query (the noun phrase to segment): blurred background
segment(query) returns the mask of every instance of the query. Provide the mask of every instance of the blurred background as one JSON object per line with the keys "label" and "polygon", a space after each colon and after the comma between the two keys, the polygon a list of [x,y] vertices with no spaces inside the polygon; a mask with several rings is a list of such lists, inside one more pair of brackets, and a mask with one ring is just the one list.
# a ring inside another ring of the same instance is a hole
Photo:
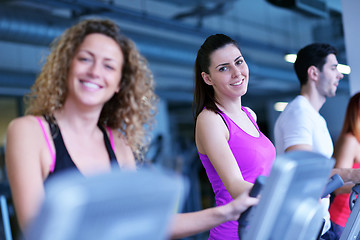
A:
{"label": "blurred background", "polygon": [[[152,134],[152,140],[147,157],[147,161],[172,169],[188,177],[192,184],[188,199],[184,207],[184,211],[191,211],[214,205],[212,191],[197,154],[193,136],[193,128],[194,124],[192,111],[193,85],[193,67],[197,51],[207,36],[217,33],[224,33],[237,40],[250,70],[250,80],[247,94],[243,97],[243,105],[248,106],[256,112],[260,129],[273,141],[273,127],[279,111],[274,108],[278,102],[287,102],[299,93],[299,84],[293,69],[293,64],[285,61],[284,56],[289,53],[295,53],[304,46],[313,42],[327,42],[338,48],[338,61],[342,64],[348,64],[349,49],[345,42],[344,4],[350,5],[351,0],[281,0],[116,0],[0,0],[0,135],[1,139],[0,158],[3,165],[6,129],[10,120],[24,113],[23,97],[29,90],[41,68],[42,64],[48,53],[48,45],[68,27],[82,19],[96,17],[109,18],[117,22],[125,34],[131,38],[148,61],[156,82],[156,92],[160,99],[157,117],[157,124]],[[334,142],[341,128],[346,105],[350,95],[357,90],[350,81],[351,74],[345,74],[338,88],[337,96],[328,100],[320,111],[326,119]],[[1,177],[6,178],[3,167]],[[201,239],[205,235],[200,235],[193,238]]]}

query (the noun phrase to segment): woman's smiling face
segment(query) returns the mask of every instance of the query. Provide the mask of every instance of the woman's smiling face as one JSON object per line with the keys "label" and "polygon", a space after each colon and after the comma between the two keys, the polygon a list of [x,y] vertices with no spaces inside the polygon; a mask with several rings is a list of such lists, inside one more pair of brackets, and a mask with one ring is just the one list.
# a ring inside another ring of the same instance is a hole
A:
{"label": "woman's smiling face", "polygon": [[238,47],[232,44],[228,44],[223,47],[216,50],[210,55],[210,61],[209,72],[208,74],[204,72],[202,74],[204,80],[206,84],[213,86],[215,93],[216,98],[226,96],[231,98],[240,96],[244,95],[247,91],[248,82],[249,74],[249,70],[247,65]]}
{"label": "woman's smiling face", "polygon": [[68,79],[68,89],[69,91],[68,98],[72,98],[86,105],[98,104],[102,105],[110,99],[115,93],[119,91],[120,81],[122,74],[122,68],[124,60],[123,54],[118,44],[111,38],[102,34],[94,33],[86,36],[84,40],[77,50],[71,64]]}

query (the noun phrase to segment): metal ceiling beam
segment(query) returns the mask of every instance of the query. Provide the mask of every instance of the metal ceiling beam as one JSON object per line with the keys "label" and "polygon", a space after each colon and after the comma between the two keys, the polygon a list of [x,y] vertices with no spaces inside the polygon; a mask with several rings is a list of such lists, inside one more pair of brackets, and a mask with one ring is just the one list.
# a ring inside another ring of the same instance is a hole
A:
{"label": "metal ceiling beam", "polygon": [[[49,0],[45,1],[39,0],[24,0],[19,2],[24,2],[42,5],[48,5],[53,7],[66,8],[73,12],[73,17],[77,17],[79,18],[93,15],[109,17],[114,19],[123,20],[131,23],[135,23],[144,26],[167,30],[167,31],[176,33],[204,38],[214,33],[212,29],[201,28],[170,19],[166,19],[130,9],[120,7],[114,4],[93,0]],[[287,52],[289,50],[279,46],[271,45],[258,41],[252,39],[248,39],[238,35],[234,36],[232,35],[241,45],[259,50],[281,53]],[[1,7],[2,10],[0,16],[0,26],[4,18],[3,14],[6,14],[8,18],[12,19],[10,15],[14,13],[14,11],[9,11],[5,9],[6,5]],[[43,20],[50,21],[53,16],[48,16],[44,13],[37,17],[43,17]],[[56,28],[56,25],[52,21],[49,25]],[[63,18],[63,20],[67,21],[67,25],[71,20]],[[57,21],[57,24],[62,25],[61,21]],[[74,18],[73,21],[78,19]],[[13,6],[17,6],[14,3]]]}
{"label": "metal ceiling beam", "polygon": [[5,41],[30,44],[41,46],[47,46],[51,41],[62,33],[64,29],[71,25],[74,21],[64,18],[53,16],[49,16],[30,11],[26,9],[18,7],[15,8],[11,7],[0,7],[0,40]]}

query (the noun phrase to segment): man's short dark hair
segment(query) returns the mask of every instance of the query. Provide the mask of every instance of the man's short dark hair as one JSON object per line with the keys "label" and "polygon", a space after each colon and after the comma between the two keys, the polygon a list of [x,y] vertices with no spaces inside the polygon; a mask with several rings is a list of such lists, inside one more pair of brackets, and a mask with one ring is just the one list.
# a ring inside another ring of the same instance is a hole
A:
{"label": "man's short dark hair", "polygon": [[304,47],[304,48],[300,49],[297,55],[297,58],[294,64],[294,68],[301,85],[302,86],[306,84],[308,80],[308,76],[307,71],[310,66],[316,66],[321,72],[323,67],[326,62],[326,59],[329,54],[337,54],[337,49],[329,44],[323,43],[314,43]]}

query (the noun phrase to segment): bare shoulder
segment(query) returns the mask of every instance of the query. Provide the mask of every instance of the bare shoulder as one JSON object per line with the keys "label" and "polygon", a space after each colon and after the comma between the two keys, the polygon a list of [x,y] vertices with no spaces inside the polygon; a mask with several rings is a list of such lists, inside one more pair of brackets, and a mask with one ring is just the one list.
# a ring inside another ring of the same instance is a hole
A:
{"label": "bare shoulder", "polygon": [[218,143],[218,141],[227,141],[229,138],[229,132],[225,122],[220,115],[211,111],[204,109],[199,115],[196,122],[195,135],[195,140],[198,151],[204,154],[206,153],[205,147],[209,146],[216,146]]}
{"label": "bare shoulder", "polygon": [[41,136],[41,129],[37,120],[34,116],[28,115],[30,116],[25,116],[14,119],[9,123],[7,131],[6,144],[6,149],[5,160],[9,171],[13,170],[15,172],[19,171],[19,163],[22,167],[26,166],[29,171],[37,172],[41,167],[41,163],[43,158],[41,158],[41,150],[44,145],[44,141],[39,140]]}
{"label": "bare shoulder", "polygon": [[350,133],[346,133],[345,135],[340,136],[337,142],[337,145],[340,146],[344,146],[349,149],[352,149],[358,147],[360,144],[354,135]]}
{"label": "bare shoulder", "polygon": [[135,159],[133,152],[125,137],[119,130],[115,129],[111,129],[112,134],[114,137],[114,150],[120,166],[124,167],[133,168],[136,166]]}
{"label": "bare shoulder", "polygon": [[34,116],[26,115],[28,116],[19,117],[14,119],[9,123],[7,131],[8,135],[19,133],[25,134],[29,133],[30,134],[37,130],[37,129],[35,126],[39,124],[37,120]]}
{"label": "bare shoulder", "polygon": [[[25,151],[31,151],[27,154],[35,153],[37,148],[38,150],[42,145],[43,141],[38,141],[42,135],[41,128],[38,121],[34,116],[29,115],[27,116],[19,117],[12,120],[9,124],[7,129],[6,138],[6,147],[10,150],[21,151],[18,149],[22,149]],[[46,120],[41,120],[44,121]]]}
{"label": "bare shoulder", "polygon": [[111,130],[113,133],[115,146],[123,150],[131,149],[130,148],[130,147],[127,141],[126,140],[125,136],[119,131],[115,129],[111,129]]}
{"label": "bare shoulder", "polygon": [[243,108],[247,108],[246,109],[251,115],[254,119],[256,122],[257,120],[257,116],[255,112],[250,108],[249,107],[245,107]]}
{"label": "bare shoulder", "polygon": [[197,118],[197,124],[206,123],[213,123],[219,121],[219,120],[222,121],[220,115],[212,111],[205,109],[201,111]]}
{"label": "bare shoulder", "polygon": [[[10,122],[7,129],[6,140],[6,154],[13,159],[17,159],[18,154],[22,155],[21,159],[25,159],[24,154],[29,158],[29,162],[35,161],[35,159],[39,159],[41,149],[45,146],[46,148],[45,139],[43,142],[43,134],[40,127],[37,119],[31,115],[15,118]],[[40,121],[45,121],[44,119]]]}

